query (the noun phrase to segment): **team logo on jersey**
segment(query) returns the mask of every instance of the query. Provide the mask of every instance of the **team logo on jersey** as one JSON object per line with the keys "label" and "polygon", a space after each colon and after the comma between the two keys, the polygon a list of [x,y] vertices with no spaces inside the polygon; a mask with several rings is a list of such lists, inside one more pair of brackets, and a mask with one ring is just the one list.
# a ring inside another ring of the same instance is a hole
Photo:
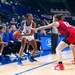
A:
{"label": "team logo on jersey", "polygon": [[51,47],[51,39],[47,39],[45,42],[45,44],[47,47]]}
{"label": "team logo on jersey", "polygon": [[26,33],[29,33],[29,30],[26,30]]}

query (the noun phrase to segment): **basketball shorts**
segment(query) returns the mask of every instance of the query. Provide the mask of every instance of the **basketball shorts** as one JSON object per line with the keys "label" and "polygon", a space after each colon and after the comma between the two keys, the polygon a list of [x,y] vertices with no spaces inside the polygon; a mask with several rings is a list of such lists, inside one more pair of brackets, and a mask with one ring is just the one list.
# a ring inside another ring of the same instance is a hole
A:
{"label": "basketball shorts", "polygon": [[62,41],[63,41],[69,45],[71,44],[75,44],[75,34],[73,35],[68,34]]}
{"label": "basketball shorts", "polygon": [[[22,36],[22,38],[26,38],[26,40],[30,41],[34,40],[34,35],[30,36]],[[23,34],[23,33],[22,32],[22,34]]]}

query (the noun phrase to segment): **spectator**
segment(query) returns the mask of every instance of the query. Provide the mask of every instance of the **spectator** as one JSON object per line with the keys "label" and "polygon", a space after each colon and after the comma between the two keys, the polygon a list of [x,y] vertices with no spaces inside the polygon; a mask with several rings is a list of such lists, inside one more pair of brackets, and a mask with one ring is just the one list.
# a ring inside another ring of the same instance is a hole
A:
{"label": "spectator", "polygon": [[10,27],[9,25],[9,31],[13,30],[12,29],[11,25]]}
{"label": "spectator", "polygon": [[1,0],[2,4],[3,3],[7,0]]}
{"label": "spectator", "polygon": [[20,23],[21,23],[21,19],[19,15],[17,18],[17,22]]}
{"label": "spectator", "polygon": [[37,21],[41,21],[41,20],[38,15],[36,18]]}
{"label": "spectator", "polygon": [[39,24],[37,24],[36,28],[42,26]]}
{"label": "spectator", "polygon": [[[9,54],[11,54],[11,57],[17,57],[13,54],[15,51],[15,47],[16,49],[14,42],[15,41],[10,40],[9,35],[9,31],[10,31],[9,27],[10,29],[9,25],[8,28],[7,26],[5,32],[3,32],[3,40],[4,42],[8,42],[8,47],[4,48],[7,50],[4,50],[4,55],[7,54],[11,53]],[[11,50],[12,51],[10,51],[10,50]]]}
{"label": "spectator", "polygon": [[16,26],[14,25],[11,26],[12,29],[9,33],[10,40],[14,41],[16,48],[15,50],[17,51],[14,51],[18,53],[20,48],[21,43],[19,39],[15,39],[13,35],[13,34],[16,30]]}
{"label": "spectator", "polygon": [[17,20],[16,22],[15,18],[12,18],[12,20],[10,22],[11,25],[17,25]]}
{"label": "spectator", "polygon": [[35,39],[37,43],[37,46],[38,52],[42,52],[41,49],[41,36],[42,36],[46,35],[46,31],[44,30],[40,30],[42,31],[37,31],[39,32],[35,34]]}
{"label": "spectator", "polygon": [[21,19],[19,15],[17,19],[18,24],[16,25],[21,26]]}
{"label": "spectator", "polygon": [[11,25],[9,23],[9,22],[6,22],[6,27]]}
{"label": "spectator", "polygon": [[0,66],[2,63],[2,54],[4,46],[4,45],[8,45],[8,43],[7,42],[3,42],[2,40],[3,32],[3,28],[4,27],[0,26]]}
{"label": "spectator", "polygon": [[26,20],[26,16],[22,15],[22,20]]}

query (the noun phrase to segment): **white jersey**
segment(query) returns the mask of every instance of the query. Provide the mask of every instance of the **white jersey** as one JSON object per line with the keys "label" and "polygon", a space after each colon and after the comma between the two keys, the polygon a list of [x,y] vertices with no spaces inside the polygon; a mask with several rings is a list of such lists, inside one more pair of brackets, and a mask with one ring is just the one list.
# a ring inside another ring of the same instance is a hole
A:
{"label": "white jersey", "polygon": [[30,21],[32,22],[28,25],[27,26],[26,21],[25,19],[23,29],[22,33],[29,34],[31,33],[31,30],[33,21]]}

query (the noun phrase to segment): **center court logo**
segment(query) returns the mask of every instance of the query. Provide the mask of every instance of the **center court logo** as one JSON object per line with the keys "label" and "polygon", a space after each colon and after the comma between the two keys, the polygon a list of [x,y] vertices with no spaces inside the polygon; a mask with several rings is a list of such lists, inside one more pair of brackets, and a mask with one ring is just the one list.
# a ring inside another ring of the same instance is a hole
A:
{"label": "center court logo", "polygon": [[45,44],[47,47],[51,47],[51,39],[47,39],[45,42]]}

